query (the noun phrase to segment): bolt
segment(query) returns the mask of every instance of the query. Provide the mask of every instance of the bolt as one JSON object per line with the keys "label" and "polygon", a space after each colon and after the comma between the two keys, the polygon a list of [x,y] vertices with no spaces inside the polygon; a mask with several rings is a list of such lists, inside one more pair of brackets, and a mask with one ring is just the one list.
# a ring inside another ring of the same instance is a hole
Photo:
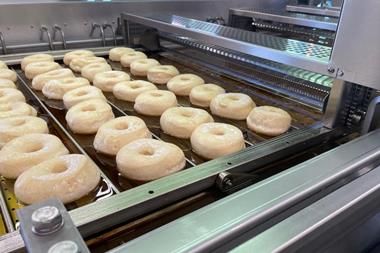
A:
{"label": "bolt", "polygon": [[53,206],[45,206],[38,209],[33,212],[31,217],[32,223],[32,230],[34,234],[41,235],[41,236],[50,234],[55,232],[59,230],[63,225],[64,221],[60,212],[58,208]]}
{"label": "bolt", "polygon": [[61,252],[68,253],[78,253],[79,251],[78,245],[73,241],[69,240],[64,240],[66,241],[62,241],[55,244],[49,248],[48,253],[63,253]]}
{"label": "bolt", "polygon": [[341,77],[345,74],[344,73],[342,70],[338,70],[337,75]]}
{"label": "bolt", "polygon": [[329,68],[328,66],[328,72],[330,73],[334,73],[335,72],[335,68],[334,68],[330,66]]}

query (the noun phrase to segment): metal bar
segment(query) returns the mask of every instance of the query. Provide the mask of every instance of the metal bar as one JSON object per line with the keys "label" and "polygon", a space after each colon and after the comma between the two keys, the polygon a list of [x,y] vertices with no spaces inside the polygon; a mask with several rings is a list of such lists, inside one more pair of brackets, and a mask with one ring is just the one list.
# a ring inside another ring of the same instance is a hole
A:
{"label": "metal bar", "polygon": [[0,42],[2,46],[2,50],[4,55],[7,54],[7,48],[4,36],[2,32],[0,32]]}
{"label": "metal bar", "polygon": [[47,27],[48,26],[42,25],[40,29],[41,33],[40,38],[41,42],[43,39],[43,34],[45,33],[47,34],[48,42],[50,50],[54,50],[54,46],[52,40],[50,32]]}
{"label": "metal bar", "polygon": [[[110,252],[122,252],[126,250],[133,252],[151,252],[154,248],[154,252],[210,252],[249,231],[256,229],[260,230],[264,224],[270,225],[279,216],[284,218],[289,217],[293,213],[303,208],[302,203],[306,200],[317,196],[322,197],[331,192],[334,188],[344,183],[344,179],[355,176],[358,171],[368,166],[378,164],[380,157],[380,129],[334,149],[244,189],[223,199],[191,213],[146,234],[115,249]],[[176,239],[170,243],[161,243],[166,238],[170,238],[175,233]],[[248,252],[261,252],[250,250]]]}
{"label": "metal bar", "polygon": [[59,25],[55,24],[53,27],[53,40],[55,40],[57,30],[60,33],[63,46],[64,49],[67,49],[66,38],[65,40],[65,35],[62,29]]}
{"label": "metal bar", "polygon": [[112,36],[114,43],[115,47],[117,44],[117,43],[115,31],[112,25],[110,24],[104,24],[103,27],[104,31],[105,30],[108,28],[111,30]]}
{"label": "metal bar", "polygon": [[0,207],[2,215],[4,219],[4,222],[6,226],[7,230],[7,232],[13,232],[15,229],[12,219],[12,218],[8,210],[8,208],[6,202],[4,198],[3,192],[0,189]]}
{"label": "metal bar", "polygon": [[321,8],[308,6],[296,5],[298,6],[292,5],[287,5],[286,7],[286,11],[293,12],[304,13],[318,15],[325,16],[329,16],[339,18],[340,14],[340,7],[339,9],[335,8]]}
{"label": "metal bar", "polygon": [[104,27],[97,23],[93,23],[92,22],[91,27],[90,37],[92,37],[96,28],[99,28],[100,32],[100,36],[102,40],[102,45],[103,47],[106,46],[105,35],[103,28]]}

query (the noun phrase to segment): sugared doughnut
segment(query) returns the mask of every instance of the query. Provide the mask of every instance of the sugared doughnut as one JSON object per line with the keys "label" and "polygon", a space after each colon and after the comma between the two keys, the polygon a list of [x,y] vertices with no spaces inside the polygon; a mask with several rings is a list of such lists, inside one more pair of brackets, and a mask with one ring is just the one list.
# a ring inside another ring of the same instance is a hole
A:
{"label": "sugared doughnut", "polygon": [[107,63],[105,59],[101,57],[92,56],[89,56],[85,57],[76,57],[71,60],[69,65],[72,70],[76,72],[81,72],[82,68],[87,65],[93,63]]}
{"label": "sugared doughnut", "polygon": [[184,168],[186,164],[186,162],[184,154],[180,148],[173,144],[153,139],[139,139],[126,145],[117,153],[116,160],[118,169],[123,176],[134,180],[143,181],[151,181],[168,175],[178,171]]}
{"label": "sugared doughnut", "polygon": [[250,129],[255,132],[266,135],[271,136],[276,136],[288,131],[291,125],[291,116],[285,111],[279,108],[274,107],[270,106],[260,106],[254,108],[250,113],[247,118],[247,124]]}
{"label": "sugared doughnut", "polygon": [[112,70],[111,66],[109,64],[105,63],[92,63],[83,67],[81,71],[81,75],[85,78],[89,80],[91,82],[93,82],[94,77],[96,74]]}
{"label": "sugared doughnut", "polygon": [[69,203],[77,200],[83,197],[96,188],[100,180],[100,173],[98,167],[87,156],[79,154],[71,154],[69,155],[63,155],[43,162],[33,167],[19,176],[15,183],[15,194],[17,199],[24,203],[29,204],[37,203],[52,198],[57,198],[64,203]]}
{"label": "sugared doughnut", "polygon": [[0,69],[8,69],[8,67],[4,62],[0,60]]}
{"label": "sugared doughnut", "polygon": [[225,90],[219,86],[214,84],[205,84],[203,85],[197,86],[192,89],[189,95],[190,101],[192,104],[197,106],[204,107],[209,107],[210,105],[211,100],[218,95],[221,94],[225,93]]}
{"label": "sugared doughnut", "polygon": [[36,76],[53,70],[60,69],[61,67],[58,63],[54,62],[49,62],[45,61],[47,62],[35,62],[28,64],[25,68],[25,75],[28,79],[32,79]]}
{"label": "sugared doughnut", "polygon": [[52,99],[62,100],[63,97],[65,93],[74,89],[81,87],[90,85],[89,81],[85,78],[79,77],[70,77],[66,78],[54,80],[51,80],[46,83],[43,88],[42,91],[45,97]]}
{"label": "sugared doughnut", "polygon": [[160,64],[158,61],[154,59],[149,58],[147,59],[141,59],[133,61],[130,65],[130,72],[135,76],[147,76],[147,73],[148,69],[152,68],[152,67],[160,65]]}
{"label": "sugared doughnut", "polygon": [[96,87],[92,86],[83,86],[85,87],[80,87],[67,92],[63,95],[63,101],[66,108],[68,109],[77,104],[84,101],[92,99],[100,99],[106,101],[106,98],[100,89]]}
{"label": "sugared doughnut", "polygon": [[133,61],[142,59],[146,59],[147,57],[144,53],[137,51],[131,51],[133,52],[124,53],[120,58],[121,65],[125,67],[130,67],[130,65]]}
{"label": "sugared doughnut", "polygon": [[46,121],[40,118],[32,116],[13,116],[15,117],[0,118],[0,148],[4,146],[6,143],[19,136],[32,133],[49,133],[48,127]]}
{"label": "sugared doughnut", "polygon": [[245,120],[252,109],[256,106],[252,99],[247,95],[240,93],[228,93],[224,94],[220,94],[215,97],[211,100],[210,107],[212,113],[221,117],[238,120]]}
{"label": "sugared doughnut", "polygon": [[0,79],[0,89],[5,88],[12,88],[16,89],[17,88],[14,82],[10,80],[6,79]]}
{"label": "sugared doughnut", "polygon": [[4,118],[9,117],[26,115],[24,116],[36,116],[37,112],[33,107],[28,104],[24,102],[14,102],[10,103],[0,104],[0,118]]}
{"label": "sugared doughnut", "polygon": [[160,84],[165,84],[172,78],[180,74],[179,73],[179,72],[174,66],[170,65],[161,65],[150,68],[148,71],[147,74],[147,79],[153,83]]}
{"label": "sugared doughnut", "polygon": [[148,91],[153,90],[157,90],[157,87],[153,84],[149,82],[142,80],[134,80],[132,81],[126,81],[118,83],[113,87],[113,93],[116,98],[127,101],[134,102],[137,96],[142,93]]}
{"label": "sugared doughnut", "polygon": [[25,98],[23,94],[23,93],[16,89],[10,88],[2,88],[4,89],[0,89],[0,104],[18,102],[25,102]]}
{"label": "sugared doughnut", "polygon": [[109,52],[109,58],[111,61],[115,61],[120,62],[120,59],[123,54],[132,52],[136,51],[134,49],[125,47],[115,47],[117,48],[112,48]]}
{"label": "sugared doughnut", "polygon": [[64,55],[64,59],[63,60],[65,65],[69,65],[71,61],[75,58],[81,57],[85,57],[94,56],[94,53],[92,51],[86,50],[75,50],[70,52],[69,52]]}
{"label": "sugared doughnut", "polygon": [[58,137],[50,134],[44,134],[34,133],[32,134],[28,134],[17,137],[4,145],[0,152],[0,174],[7,178],[17,178],[20,174],[34,166],[44,161],[61,155],[68,154],[69,152]]}
{"label": "sugared doughnut", "polygon": [[108,92],[112,92],[115,85],[117,83],[130,80],[130,76],[126,73],[122,71],[105,71],[107,72],[100,73],[95,75],[93,82],[94,85],[104,91]]}
{"label": "sugared doughnut", "polygon": [[200,125],[204,123],[208,123],[214,121],[211,115],[206,111],[202,109],[193,108],[189,107],[174,107],[166,110],[161,116],[160,121],[161,129],[166,133],[173,136],[180,138],[189,138],[194,130]]}
{"label": "sugared doughnut", "polygon": [[73,106],[68,110],[65,118],[68,125],[73,132],[79,134],[95,134],[100,126],[106,122],[114,118],[114,115],[111,107],[108,103],[103,100],[99,99],[92,99],[85,101],[81,102]]}
{"label": "sugared doughnut", "polygon": [[167,85],[168,89],[175,93],[177,95],[184,96],[188,96],[193,88],[200,85],[204,84],[204,80],[200,77],[196,75],[192,74],[181,74],[174,77],[168,81]]}
{"label": "sugared doughnut", "polygon": [[148,129],[144,121],[138,117],[132,116],[126,116],[122,117],[119,117],[109,121],[100,126],[95,137],[94,142],[94,148],[98,151],[107,154],[112,155],[116,155],[119,150],[124,146],[129,143],[135,140],[145,138],[151,138],[151,134]]}
{"label": "sugared doughnut", "polygon": [[42,90],[44,85],[49,81],[52,80],[58,80],[71,77],[75,77],[73,73],[70,69],[65,68],[59,69],[47,72],[39,75],[32,79],[32,88],[36,90]]}
{"label": "sugared doughnut", "polygon": [[17,81],[17,75],[15,71],[8,69],[0,69],[0,79],[5,79],[15,82]]}
{"label": "sugared doughnut", "polygon": [[35,54],[28,56],[24,57],[21,62],[21,69],[24,71],[27,65],[34,62],[54,62],[54,58],[53,56],[48,54],[41,53],[39,54]]}
{"label": "sugared doughnut", "polygon": [[178,106],[177,100],[175,94],[170,91],[160,90],[153,90],[147,91],[142,93],[136,97],[135,101],[134,108],[138,113],[151,116],[160,116],[163,112],[169,108]]}
{"label": "sugared doughnut", "polygon": [[242,132],[236,127],[232,125],[221,123],[204,123],[197,127],[193,132],[190,139],[192,148],[194,152],[205,158],[209,159],[213,159],[236,152],[244,148],[245,144]]}

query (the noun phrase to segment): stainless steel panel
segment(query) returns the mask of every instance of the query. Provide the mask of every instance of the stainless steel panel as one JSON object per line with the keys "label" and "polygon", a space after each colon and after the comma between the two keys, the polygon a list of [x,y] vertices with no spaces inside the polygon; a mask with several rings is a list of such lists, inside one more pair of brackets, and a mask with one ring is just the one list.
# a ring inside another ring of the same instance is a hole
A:
{"label": "stainless steel panel", "polygon": [[286,11],[292,12],[305,13],[309,14],[325,16],[329,16],[338,18],[340,15],[340,9],[326,7],[326,8],[315,7],[307,6],[287,5],[286,7]]}

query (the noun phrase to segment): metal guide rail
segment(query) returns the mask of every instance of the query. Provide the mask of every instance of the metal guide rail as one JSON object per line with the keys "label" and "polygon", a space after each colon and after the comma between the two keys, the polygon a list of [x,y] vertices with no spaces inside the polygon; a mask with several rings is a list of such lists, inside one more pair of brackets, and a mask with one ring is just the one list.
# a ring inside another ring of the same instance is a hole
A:
{"label": "metal guide rail", "polygon": [[303,13],[317,15],[325,16],[329,16],[339,18],[341,9],[340,7],[317,7],[305,5],[287,5],[286,8],[287,11],[292,12]]}

